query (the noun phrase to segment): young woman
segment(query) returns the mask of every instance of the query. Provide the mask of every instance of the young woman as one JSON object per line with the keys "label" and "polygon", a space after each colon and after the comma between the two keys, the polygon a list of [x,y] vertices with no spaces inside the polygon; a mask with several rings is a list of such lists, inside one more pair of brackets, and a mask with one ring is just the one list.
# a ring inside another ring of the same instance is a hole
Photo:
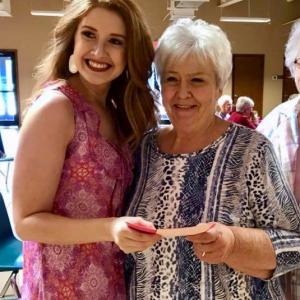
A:
{"label": "young woman", "polygon": [[24,282],[22,290],[22,299],[79,299],[124,299],[123,257],[119,248],[126,252],[143,250],[153,243],[158,237],[139,233],[128,228],[126,221],[144,223],[140,218],[117,218],[122,207],[123,194],[131,179],[131,151],[139,141],[145,130],[156,125],[154,103],[147,85],[153,54],[152,42],[138,7],[130,0],[73,0],[56,26],[48,53],[40,65],[37,74],[38,81],[33,101],[22,126],[19,145],[16,157],[13,185],[13,201],[16,232],[24,241]]}

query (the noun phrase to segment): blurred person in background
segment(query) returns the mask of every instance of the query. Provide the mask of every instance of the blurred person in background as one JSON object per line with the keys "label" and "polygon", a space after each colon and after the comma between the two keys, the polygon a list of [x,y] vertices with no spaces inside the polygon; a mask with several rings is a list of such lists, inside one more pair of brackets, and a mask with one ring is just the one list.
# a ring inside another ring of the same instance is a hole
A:
{"label": "blurred person in background", "polygon": [[231,96],[227,95],[223,95],[218,99],[217,104],[217,110],[216,115],[222,119],[224,120],[228,120],[232,111],[232,106],[233,102]]}
{"label": "blurred person in background", "polygon": [[235,111],[231,114],[229,119],[228,120],[228,121],[245,126],[249,128],[254,129],[257,127],[253,121],[251,116],[254,106],[254,102],[250,97],[242,96],[237,99],[237,101],[235,107]]}
{"label": "blurred person in background", "polygon": [[[284,172],[295,195],[298,204],[300,204],[300,118],[300,94],[296,94],[291,96],[289,100],[279,105],[270,112],[262,121],[256,129],[270,139],[273,145],[282,167],[283,172]],[[300,93],[300,20],[293,25],[286,45],[285,54],[285,63],[294,79],[298,92]],[[283,282],[283,286],[286,293],[286,299],[291,300],[289,299],[295,300],[300,299],[300,269],[298,269],[284,276]]]}

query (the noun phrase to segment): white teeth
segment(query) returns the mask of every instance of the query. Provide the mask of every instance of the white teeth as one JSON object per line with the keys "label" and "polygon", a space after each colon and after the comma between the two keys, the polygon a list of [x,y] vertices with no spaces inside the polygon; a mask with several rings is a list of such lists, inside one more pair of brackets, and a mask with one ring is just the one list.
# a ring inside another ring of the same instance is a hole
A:
{"label": "white teeth", "polygon": [[186,109],[194,107],[191,105],[177,105],[179,104],[175,105],[179,108]]}
{"label": "white teeth", "polygon": [[89,60],[89,65],[95,68],[102,69],[106,68],[110,65],[107,64],[99,63],[97,63],[93,61]]}

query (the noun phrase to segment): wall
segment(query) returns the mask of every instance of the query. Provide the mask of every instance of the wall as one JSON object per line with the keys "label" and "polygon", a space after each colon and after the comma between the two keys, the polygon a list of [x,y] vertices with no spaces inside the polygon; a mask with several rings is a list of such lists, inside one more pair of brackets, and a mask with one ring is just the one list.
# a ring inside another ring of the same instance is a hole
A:
{"label": "wall", "polygon": [[32,87],[34,83],[32,76],[33,70],[38,61],[38,59],[42,50],[45,46],[50,35],[50,33],[57,19],[53,17],[43,17],[31,16],[30,13],[31,6],[29,0],[11,0],[11,11],[14,17],[0,17],[0,49],[17,49],[18,53],[18,63],[19,85],[21,104],[21,109],[23,110],[25,106],[25,99],[30,95]]}
{"label": "wall", "polygon": [[[260,17],[271,17],[271,24],[253,24],[229,23],[219,22],[220,14],[228,16],[248,16],[249,2],[245,1],[221,10],[218,6],[218,0],[211,0],[201,5],[196,15],[197,17],[218,25],[227,33],[228,37],[232,44],[233,53],[246,54],[265,54],[265,59],[264,80],[263,103],[263,111],[265,116],[272,108],[281,102],[282,94],[282,80],[272,80],[273,75],[282,74],[283,68],[284,47],[292,24],[281,25],[290,20],[300,17],[300,0],[295,0],[289,3],[285,0],[250,0],[250,15]],[[149,1],[143,0],[138,0],[138,2],[144,10],[146,17],[149,21],[154,38],[157,38],[169,23],[168,18],[162,21],[167,14],[167,1],[159,0],[153,0]],[[224,90],[225,93],[231,94],[231,81]]]}
{"label": "wall", "polygon": [[[217,6],[218,0],[209,0],[211,1],[202,5],[197,13],[197,17],[203,18],[209,22],[215,23],[222,27],[227,34],[232,43],[233,53],[254,53],[265,54],[264,110],[264,115],[268,112],[276,105],[281,102],[282,86],[282,80],[275,81],[271,79],[272,75],[278,74],[282,74],[284,46],[290,29],[290,25],[281,25],[287,21],[299,17],[300,7],[300,1],[296,0],[288,3],[286,0],[270,0],[270,7],[265,7],[266,0],[251,0],[251,12],[253,15],[262,16],[267,13],[271,14],[272,24],[247,24],[219,23],[219,19],[221,11]],[[11,0],[12,18],[4,17],[0,17],[0,48],[7,49],[18,49],[18,55],[19,85],[20,91],[21,105],[22,111],[25,106],[25,99],[29,96],[33,85],[32,73],[40,55],[48,40],[52,29],[57,21],[56,17],[39,17],[30,15],[31,4],[38,1],[22,0]],[[158,38],[164,29],[169,23],[168,18],[165,18],[167,14],[167,0],[136,0],[143,10],[148,21],[154,39]],[[227,9],[223,9],[222,14],[236,14],[247,15],[247,5],[248,1],[241,5],[235,5]],[[231,83],[224,91],[231,94]]]}

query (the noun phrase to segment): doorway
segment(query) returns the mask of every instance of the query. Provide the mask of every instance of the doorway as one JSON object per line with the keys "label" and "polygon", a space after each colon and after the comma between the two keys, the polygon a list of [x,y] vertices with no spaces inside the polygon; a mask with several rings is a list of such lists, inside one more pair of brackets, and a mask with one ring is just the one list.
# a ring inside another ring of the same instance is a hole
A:
{"label": "doorway", "polygon": [[254,103],[255,103],[254,110],[258,111],[259,115],[262,116],[263,102],[263,95],[264,73],[264,55],[260,54],[233,54],[233,61],[232,84],[232,98],[235,104],[237,99],[237,98],[241,96],[247,96],[253,99]]}

